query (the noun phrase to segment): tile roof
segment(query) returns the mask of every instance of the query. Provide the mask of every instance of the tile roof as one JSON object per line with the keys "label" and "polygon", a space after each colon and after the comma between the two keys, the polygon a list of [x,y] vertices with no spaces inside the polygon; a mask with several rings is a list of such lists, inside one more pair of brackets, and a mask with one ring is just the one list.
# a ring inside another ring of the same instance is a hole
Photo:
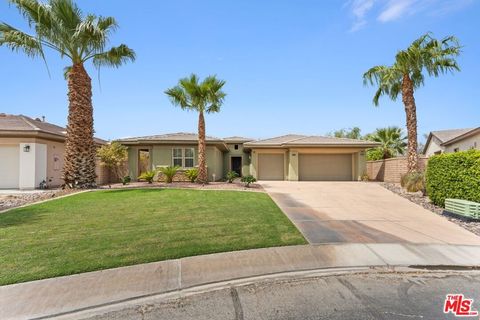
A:
{"label": "tile roof", "polygon": [[456,129],[446,130],[432,131],[431,134],[437,138],[438,139],[439,139],[442,144],[446,143],[451,140],[455,139],[473,130],[478,129],[476,128],[465,128],[463,129]]}
{"label": "tile roof", "polygon": [[[178,132],[180,133],[173,133],[157,135],[145,136],[135,137],[131,137],[118,139],[115,141],[124,142],[150,141],[182,141],[180,142],[190,141],[194,142],[198,141],[198,134],[192,133]],[[206,141],[216,141],[214,142],[222,141],[222,139],[216,137],[206,136]]]}
{"label": "tile roof", "polygon": [[379,144],[371,141],[352,139],[331,137],[321,136],[311,136],[292,134],[267,139],[254,141],[246,143],[246,146],[250,147],[261,146],[326,146],[330,145],[335,146],[375,146]]}
{"label": "tile roof", "polygon": [[255,139],[243,137],[241,136],[233,136],[229,137],[223,138],[223,140],[229,142],[227,141],[231,141],[246,142],[251,141],[255,140]]}
{"label": "tile roof", "polygon": [[[4,131],[29,133],[27,132],[38,132],[51,134],[59,136],[63,138],[66,136],[66,128],[56,125],[51,123],[45,122],[39,119],[34,119],[30,117],[23,115],[19,115],[3,114],[3,112],[0,116],[0,133]],[[106,143],[106,141],[98,138],[94,138],[96,143]]]}

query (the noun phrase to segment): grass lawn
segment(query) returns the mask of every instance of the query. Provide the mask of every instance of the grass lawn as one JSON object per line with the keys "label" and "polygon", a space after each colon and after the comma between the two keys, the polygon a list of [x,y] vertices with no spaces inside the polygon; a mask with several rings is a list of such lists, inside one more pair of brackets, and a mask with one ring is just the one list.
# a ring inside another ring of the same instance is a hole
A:
{"label": "grass lawn", "polygon": [[28,207],[15,209],[0,215],[0,285],[8,284],[115,267],[216,252],[285,245],[306,244],[305,239],[274,203],[267,194],[254,192],[185,190],[173,189],[138,189],[88,192]]}

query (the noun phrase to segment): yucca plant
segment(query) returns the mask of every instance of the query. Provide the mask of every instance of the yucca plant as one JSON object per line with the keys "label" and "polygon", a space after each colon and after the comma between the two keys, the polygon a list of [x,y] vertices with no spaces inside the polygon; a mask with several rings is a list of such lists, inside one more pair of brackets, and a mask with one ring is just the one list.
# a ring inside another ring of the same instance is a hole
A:
{"label": "yucca plant", "polygon": [[46,60],[45,49],[50,49],[59,53],[61,57],[69,60],[65,73],[68,83],[68,93],[69,105],[63,174],[63,178],[66,186],[72,188],[86,188],[95,187],[95,163],[96,149],[93,137],[94,132],[93,125],[92,89],[91,80],[84,66],[87,61],[92,61],[95,67],[118,67],[129,61],[133,61],[135,57],[135,52],[124,44],[107,49],[110,37],[118,26],[116,20],[112,17],[104,17],[91,14],[84,14],[78,6],[71,0],[50,0],[44,3],[37,0],[9,0],[20,12],[28,22],[32,30],[31,35],[3,22],[0,23],[0,46],[5,46],[16,52],[21,51],[31,57],[39,57]]}
{"label": "yucca plant", "polygon": [[147,181],[150,184],[152,184],[156,173],[155,171],[145,171],[147,172],[143,172],[138,178],[138,179]]}
{"label": "yucca plant", "polygon": [[192,168],[185,171],[185,175],[189,180],[191,183],[195,182],[198,176],[198,169],[196,168]]}
{"label": "yucca plant", "polygon": [[162,167],[158,169],[165,177],[165,181],[168,183],[172,183],[174,177],[178,171],[180,167],[178,166],[168,166],[166,167]]}
{"label": "yucca plant", "polygon": [[233,171],[228,171],[226,175],[226,180],[227,178],[228,183],[233,183],[234,180],[239,176],[237,172]]}

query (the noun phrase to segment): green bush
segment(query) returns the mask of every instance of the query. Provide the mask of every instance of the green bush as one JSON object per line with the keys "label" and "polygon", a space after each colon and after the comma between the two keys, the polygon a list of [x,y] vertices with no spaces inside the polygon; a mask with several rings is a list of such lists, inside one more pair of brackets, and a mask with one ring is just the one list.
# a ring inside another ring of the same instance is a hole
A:
{"label": "green bush", "polygon": [[412,172],[406,174],[401,177],[401,186],[407,190],[409,192],[416,192],[421,191],[424,195],[425,193],[425,176],[423,172]]}
{"label": "green bush", "polygon": [[233,171],[229,171],[226,175],[226,180],[227,178],[228,183],[232,183],[239,175],[238,176],[237,172]]}
{"label": "green bush", "polygon": [[368,150],[367,149],[366,155],[367,161],[372,161],[381,160],[384,158],[384,154],[381,148],[373,148]]}
{"label": "green bush", "polygon": [[125,185],[131,182],[131,177],[127,175],[128,176],[124,176],[122,179],[122,184]]}
{"label": "green bush", "polygon": [[462,199],[476,202],[480,202],[480,151],[476,150],[470,150],[468,151],[437,155],[430,157],[427,165],[426,178],[426,186],[427,192],[432,202],[437,205],[444,206],[446,198]]}
{"label": "green bush", "polygon": [[255,183],[257,180],[251,175],[246,175],[248,176],[244,176],[241,178],[241,182],[245,183],[245,186],[248,187],[249,187],[251,183]]}
{"label": "green bush", "polygon": [[198,170],[197,168],[193,168],[185,171],[185,175],[189,180],[191,182],[195,182],[198,176]]}
{"label": "green bush", "polygon": [[159,168],[159,171],[165,175],[166,182],[168,183],[172,183],[173,181],[173,179],[180,167],[178,166],[170,166],[166,167],[163,167]]}
{"label": "green bush", "polygon": [[137,178],[139,179],[147,181],[150,185],[152,183],[154,178],[156,174],[156,172],[154,171],[147,171],[143,173]]}

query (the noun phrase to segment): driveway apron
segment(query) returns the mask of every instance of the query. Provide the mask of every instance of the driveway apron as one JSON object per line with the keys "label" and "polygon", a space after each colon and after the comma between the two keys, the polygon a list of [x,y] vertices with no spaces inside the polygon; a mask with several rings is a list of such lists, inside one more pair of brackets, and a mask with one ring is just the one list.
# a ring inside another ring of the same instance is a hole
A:
{"label": "driveway apron", "polygon": [[282,181],[264,181],[260,183],[277,204],[297,227],[311,244],[338,243],[432,243],[480,245],[480,238],[466,230],[442,217],[419,206],[387,190],[377,183],[349,182],[304,182]]}

